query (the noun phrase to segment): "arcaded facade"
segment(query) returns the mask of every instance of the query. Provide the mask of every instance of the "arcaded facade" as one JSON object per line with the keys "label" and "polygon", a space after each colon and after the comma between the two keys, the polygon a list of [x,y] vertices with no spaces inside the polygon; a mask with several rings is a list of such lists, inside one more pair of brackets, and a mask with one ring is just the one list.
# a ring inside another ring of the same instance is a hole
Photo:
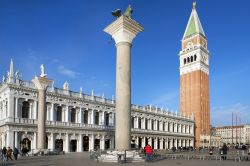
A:
{"label": "arcaded facade", "polygon": [[[68,152],[79,152],[92,150],[96,148],[105,149],[113,149],[115,146],[114,134],[115,118],[115,100],[96,96],[92,93],[91,95],[84,94],[81,89],[78,93],[70,91],[69,84],[66,82],[61,89],[51,86],[46,90],[46,120],[45,124],[46,138],[46,148],[53,150],[58,150]],[[24,146],[30,150],[37,149],[37,143],[38,137],[37,133],[38,127],[38,91],[36,87],[32,82],[28,82],[21,79],[21,75],[17,72],[14,74],[13,62],[11,60],[10,70],[6,76],[4,76],[0,86],[0,147],[8,146],[22,149]],[[131,143],[132,148],[142,148],[148,143],[152,145],[154,149],[168,149],[174,147],[186,147],[193,146],[194,142],[194,120],[190,117],[185,117],[179,114],[173,113],[151,106],[142,106],[132,105],[131,108],[131,130],[132,134]]]}

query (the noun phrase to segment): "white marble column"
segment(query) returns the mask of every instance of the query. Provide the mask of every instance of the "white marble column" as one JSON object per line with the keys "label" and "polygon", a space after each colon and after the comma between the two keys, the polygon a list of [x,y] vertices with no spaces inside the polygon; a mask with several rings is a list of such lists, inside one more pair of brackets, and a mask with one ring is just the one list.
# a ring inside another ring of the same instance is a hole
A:
{"label": "white marble column", "polygon": [[54,150],[55,148],[55,138],[54,133],[51,133],[50,136],[50,146],[51,150]]}
{"label": "white marble column", "polygon": [[37,119],[37,111],[38,113],[37,105],[38,101],[34,100],[33,109],[33,114],[34,112],[33,118],[36,119]]}
{"label": "white marble column", "polygon": [[19,100],[16,96],[15,101],[15,118],[19,118],[18,115],[18,107],[19,101],[18,103]]}
{"label": "white marble column", "polygon": [[19,143],[20,142],[19,138],[19,134],[16,130],[14,133],[15,137],[15,141],[14,146],[15,147],[19,149],[20,148]]}
{"label": "white marble column", "polygon": [[137,129],[138,129],[138,117],[136,115],[134,118],[134,128]]}
{"label": "white marble column", "polygon": [[89,123],[94,125],[95,123],[95,110],[92,109],[91,112],[90,117],[91,121],[90,119],[91,122]]}
{"label": "white marble column", "polygon": [[94,150],[94,140],[95,138],[93,134],[89,136],[89,150]]}
{"label": "white marble column", "polygon": [[37,149],[37,134],[38,133],[34,132],[33,137],[33,145],[34,149]]}
{"label": "white marble column", "polygon": [[142,127],[141,125],[142,129],[143,129],[147,128],[145,126],[146,122],[145,124],[145,117],[143,117],[141,123],[142,121]]}
{"label": "white marble column", "polygon": [[146,141],[145,137],[142,137],[142,147],[143,149],[146,145]]}
{"label": "white marble column", "polygon": [[38,122],[37,129],[38,133],[37,148],[40,149],[44,149],[45,147],[45,140],[46,142],[45,133],[45,128],[46,104],[46,92],[48,85],[52,83],[52,81],[48,79],[44,76],[45,77],[36,77],[31,81],[34,83],[38,90]]}
{"label": "white marble column", "polygon": [[31,101],[29,101],[29,117],[27,118],[32,119],[33,117],[32,116],[33,112],[32,111],[33,105]]}
{"label": "white marble column", "polygon": [[50,121],[55,121],[55,114],[54,103],[51,103],[50,116]]}
{"label": "white marble column", "polygon": [[154,149],[158,149],[158,138],[154,138]]}
{"label": "white marble column", "polygon": [[14,131],[9,130],[5,133],[7,133],[6,141],[6,145],[12,148],[13,148],[14,144]]}
{"label": "white marble column", "polygon": [[105,135],[102,135],[100,141],[100,149],[103,150],[105,149]]}
{"label": "white marble column", "polygon": [[13,92],[9,92],[8,99],[8,106],[7,113],[7,117],[12,118],[14,118],[15,114],[14,107],[14,97]]}
{"label": "white marble column", "polygon": [[116,121],[115,125],[116,149],[121,150],[129,150],[131,147],[131,61],[130,51],[132,44],[132,40],[137,36],[135,35],[144,29],[136,22],[134,20],[122,15],[107,27],[106,27],[104,31],[112,36],[115,41],[117,50],[116,67]]}
{"label": "white marble column", "polygon": [[83,111],[84,113],[83,108],[79,108],[79,114],[78,119],[78,123],[83,123]]}
{"label": "white marble column", "polygon": [[138,135],[135,139],[135,147],[138,148],[139,146],[139,139]]}
{"label": "white marble column", "polygon": [[65,152],[69,152],[70,148],[69,150],[70,139],[69,141],[69,135],[67,132],[65,135],[65,141],[63,142],[64,146],[64,150]]}
{"label": "white marble column", "polygon": [[70,119],[71,121],[70,117],[70,113],[69,106],[65,106],[65,122],[71,122]]}
{"label": "white marble column", "polygon": [[163,138],[160,138],[160,145],[159,149],[163,149],[163,145],[164,141],[163,143]]}
{"label": "white marble column", "polygon": [[79,134],[78,139],[78,145],[77,143],[78,146],[77,151],[79,152],[83,152],[83,138],[82,134]]}

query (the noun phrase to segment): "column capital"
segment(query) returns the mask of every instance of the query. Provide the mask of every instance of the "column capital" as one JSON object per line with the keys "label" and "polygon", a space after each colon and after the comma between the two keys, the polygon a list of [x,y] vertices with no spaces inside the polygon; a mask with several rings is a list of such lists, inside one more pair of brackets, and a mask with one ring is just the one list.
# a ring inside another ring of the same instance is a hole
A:
{"label": "column capital", "polygon": [[46,90],[49,84],[51,84],[53,81],[45,77],[38,77],[36,75],[34,79],[32,79],[33,84],[34,83],[38,90]]}
{"label": "column capital", "polygon": [[133,40],[139,32],[143,31],[143,27],[138,23],[134,20],[125,16],[121,16],[113,22],[104,29],[105,32],[112,36],[112,37],[115,41],[116,44],[124,42],[129,43],[131,44]]}

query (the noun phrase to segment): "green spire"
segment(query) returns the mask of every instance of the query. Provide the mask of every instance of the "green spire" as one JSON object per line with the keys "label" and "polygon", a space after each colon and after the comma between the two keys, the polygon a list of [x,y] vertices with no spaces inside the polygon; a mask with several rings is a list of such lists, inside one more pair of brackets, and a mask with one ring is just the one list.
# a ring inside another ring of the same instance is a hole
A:
{"label": "green spire", "polygon": [[188,22],[183,38],[183,39],[197,33],[202,34],[204,37],[205,35],[205,33],[204,32],[201,24],[197,13],[196,10],[196,4],[194,1],[193,6],[193,8]]}

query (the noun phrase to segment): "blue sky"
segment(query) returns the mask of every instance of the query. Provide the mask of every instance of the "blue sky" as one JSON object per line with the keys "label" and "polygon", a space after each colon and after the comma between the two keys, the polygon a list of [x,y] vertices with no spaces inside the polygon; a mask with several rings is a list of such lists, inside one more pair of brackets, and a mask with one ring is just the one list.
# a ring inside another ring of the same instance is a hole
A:
{"label": "blue sky", "polygon": [[[0,75],[6,74],[11,57],[14,61],[15,69],[20,71],[24,80],[29,80],[40,73],[40,64],[44,64],[49,77],[55,80],[55,86],[61,87],[66,80],[70,83],[70,89],[76,91],[82,86],[84,92],[90,94],[93,88],[96,95],[104,95],[109,98],[115,93],[115,71],[116,49],[109,35],[102,30],[114,20],[111,14],[112,9],[120,8],[124,11],[130,3],[134,9],[133,18],[143,26],[145,30],[137,36],[133,43],[132,52],[132,103],[140,105],[152,104],[172,110],[179,110],[179,61],[178,56],[181,46],[181,40],[192,9],[192,0],[165,1],[161,0],[150,1],[130,0],[47,0],[0,0]],[[249,43],[250,33],[249,10],[250,2],[243,0],[236,1],[229,0],[197,0],[197,11],[208,40],[208,47],[211,54],[210,63],[210,88],[211,124],[217,126],[231,124],[231,112],[237,112],[243,123],[250,123],[250,54]]]}

